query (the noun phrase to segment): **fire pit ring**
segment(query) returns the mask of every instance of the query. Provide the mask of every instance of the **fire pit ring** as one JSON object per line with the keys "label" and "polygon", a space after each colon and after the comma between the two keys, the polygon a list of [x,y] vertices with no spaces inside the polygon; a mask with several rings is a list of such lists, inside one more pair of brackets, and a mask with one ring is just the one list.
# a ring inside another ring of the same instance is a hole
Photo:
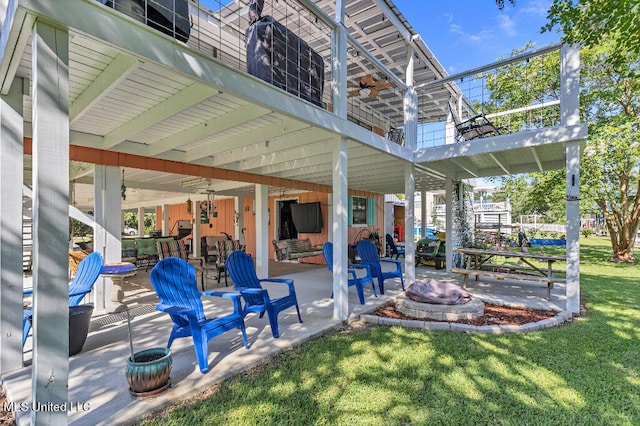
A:
{"label": "fire pit ring", "polygon": [[453,321],[478,318],[484,315],[484,301],[477,299],[471,299],[468,303],[449,305],[420,302],[414,301],[403,293],[396,296],[396,309],[406,315],[415,318],[425,319],[425,318],[438,320]]}

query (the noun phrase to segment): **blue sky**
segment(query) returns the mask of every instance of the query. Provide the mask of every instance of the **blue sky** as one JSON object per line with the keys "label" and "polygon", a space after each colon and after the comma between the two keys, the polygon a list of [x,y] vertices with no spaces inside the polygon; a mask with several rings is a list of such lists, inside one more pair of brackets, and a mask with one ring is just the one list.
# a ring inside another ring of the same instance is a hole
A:
{"label": "blue sky", "polygon": [[545,16],[552,0],[517,0],[515,7],[506,0],[503,12],[499,10],[494,0],[393,0],[397,7],[426,43],[450,75],[493,62],[499,57],[507,57],[513,49],[524,47],[527,41],[534,41],[540,47],[559,42],[561,36],[556,32],[540,34],[540,29],[547,21]]}

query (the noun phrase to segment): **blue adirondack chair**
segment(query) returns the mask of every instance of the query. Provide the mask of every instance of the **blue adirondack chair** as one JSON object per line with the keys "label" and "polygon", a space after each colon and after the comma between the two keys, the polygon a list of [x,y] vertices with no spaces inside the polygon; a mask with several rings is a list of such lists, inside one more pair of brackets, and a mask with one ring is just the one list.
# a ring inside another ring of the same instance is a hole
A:
{"label": "blue adirondack chair", "polygon": [[[348,280],[348,286],[355,286],[359,297],[360,304],[365,304],[364,299],[364,287],[370,285],[372,286],[374,296],[377,297],[377,293],[374,285],[370,267],[366,265],[349,264],[348,265],[349,268],[347,272],[351,276]],[[327,263],[329,271],[334,272],[332,271],[333,263],[333,245],[330,241],[323,245],[323,255],[326,263]],[[354,269],[364,269],[366,272],[365,276],[358,277]],[[333,299],[333,291],[331,296]]]}
{"label": "blue adirondack chair", "polygon": [[395,243],[393,238],[390,234],[386,234],[385,239],[386,237],[386,241],[390,248],[390,257],[392,258],[395,256],[396,259],[398,259],[400,255],[405,256],[405,252],[404,248],[398,248]]}
{"label": "blue adirondack chair", "polygon": [[[357,245],[357,251],[362,264],[370,266],[376,278],[377,276],[380,293],[384,295],[384,280],[391,278],[400,278],[403,291],[405,290],[400,261],[391,259],[381,259],[379,258],[376,246],[369,240],[361,240]],[[381,265],[382,262],[390,263],[396,265],[396,271],[383,271]]]}
{"label": "blue adirondack chair", "polygon": [[[103,266],[103,259],[99,252],[93,252],[86,257],[79,263],[77,272],[69,286],[69,306],[77,306],[92,289],[99,276]],[[23,346],[25,343],[28,335],[31,329],[31,323],[28,318],[34,313],[30,308],[23,310]],[[24,290],[23,295],[28,295],[32,294],[33,290]]]}
{"label": "blue adirondack chair", "polygon": [[[300,324],[302,321],[294,286],[294,281],[290,279],[280,279],[276,278],[264,279],[259,279],[256,274],[253,259],[247,254],[241,251],[233,251],[228,257],[225,264],[227,272],[234,283],[234,289],[241,293],[245,302],[244,315],[250,312],[254,312],[259,313],[261,319],[266,311],[271,326],[273,337],[278,339],[279,333],[277,318],[278,314],[285,309],[290,307],[295,306]],[[267,290],[262,288],[261,284],[262,282],[282,283],[287,285],[289,291],[288,295],[278,298],[271,299]]]}
{"label": "blue adirondack chair", "polygon": [[[181,258],[170,257],[162,260],[155,265],[150,274],[152,284],[160,300],[155,309],[169,314],[173,322],[173,327],[166,347],[170,348],[175,338],[192,337],[199,368],[203,374],[209,372],[208,357],[208,341],[212,338],[232,329],[240,328],[242,333],[245,347],[249,349],[242,312],[240,294],[228,292],[197,291],[196,268]],[[231,299],[234,307],[233,313],[214,318],[206,318],[201,298],[203,296],[213,296]]]}

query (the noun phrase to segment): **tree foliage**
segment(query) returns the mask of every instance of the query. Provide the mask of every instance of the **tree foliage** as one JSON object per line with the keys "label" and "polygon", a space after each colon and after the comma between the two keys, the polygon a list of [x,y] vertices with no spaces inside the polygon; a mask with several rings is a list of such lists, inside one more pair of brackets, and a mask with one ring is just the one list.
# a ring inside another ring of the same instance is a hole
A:
{"label": "tree foliage", "polygon": [[[496,0],[496,4],[497,4],[499,9],[502,10],[504,9],[505,4],[504,0]],[[516,3],[516,0],[509,0],[509,2],[513,5],[517,4]]]}
{"label": "tree foliage", "polygon": [[548,23],[543,27],[543,31],[552,31],[555,27],[564,34],[563,41],[570,44],[584,43],[586,47],[595,47],[606,41],[611,47],[608,60],[615,65],[624,64],[629,57],[640,57],[640,0],[627,0],[621,1],[599,0],[580,1],[574,0],[554,0],[548,12]]}

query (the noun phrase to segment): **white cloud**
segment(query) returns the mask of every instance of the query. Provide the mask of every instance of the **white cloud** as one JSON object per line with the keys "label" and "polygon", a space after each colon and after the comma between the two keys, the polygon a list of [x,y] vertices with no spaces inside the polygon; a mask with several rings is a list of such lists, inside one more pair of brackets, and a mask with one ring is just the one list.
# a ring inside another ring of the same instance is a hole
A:
{"label": "white cloud", "polygon": [[517,34],[515,21],[506,14],[501,14],[497,16],[498,20],[498,27],[502,33],[509,36],[513,36]]}
{"label": "white cloud", "polygon": [[488,39],[493,35],[494,31],[492,30],[483,30],[479,32],[474,34],[470,33],[464,31],[460,25],[456,24],[451,24],[449,27],[449,32],[458,35],[462,41],[467,42],[476,43],[484,41]]}
{"label": "white cloud", "polygon": [[551,4],[551,0],[530,0],[529,2],[516,9],[517,12],[523,14],[529,14],[543,17],[547,17],[547,12]]}

